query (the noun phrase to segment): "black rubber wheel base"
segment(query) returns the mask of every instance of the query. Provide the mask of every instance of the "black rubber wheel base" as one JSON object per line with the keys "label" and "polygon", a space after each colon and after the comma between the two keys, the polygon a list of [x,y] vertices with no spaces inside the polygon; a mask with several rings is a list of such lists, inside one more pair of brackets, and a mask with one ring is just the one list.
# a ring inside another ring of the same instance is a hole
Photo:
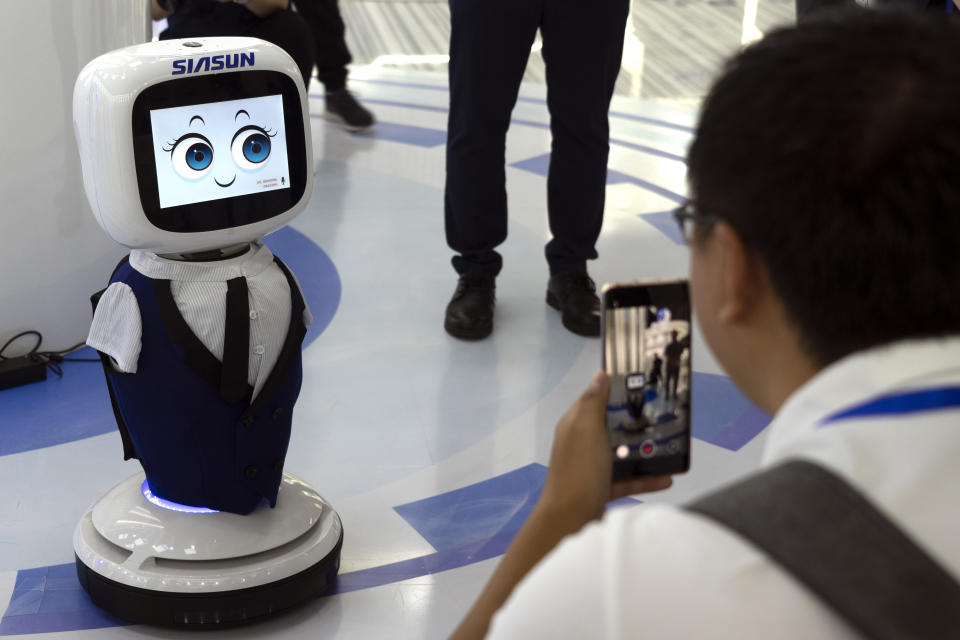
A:
{"label": "black rubber wheel base", "polygon": [[176,593],[139,589],[110,580],[93,571],[75,555],[78,579],[94,604],[109,613],[132,623],[189,629],[220,629],[259,621],[321,595],[330,589],[335,583],[339,567],[343,537],[342,533],[333,550],[321,561],[299,573],[276,582],[245,589],[199,594]]}

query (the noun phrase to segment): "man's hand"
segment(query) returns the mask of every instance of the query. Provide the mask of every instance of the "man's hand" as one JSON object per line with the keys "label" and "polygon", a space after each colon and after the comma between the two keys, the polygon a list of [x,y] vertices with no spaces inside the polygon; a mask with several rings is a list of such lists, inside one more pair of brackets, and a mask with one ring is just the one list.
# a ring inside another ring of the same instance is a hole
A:
{"label": "man's hand", "polygon": [[157,21],[168,17],[171,15],[171,11],[165,9],[160,6],[157,0],[151,0],[151,19]]}
{"label": "man's hand", "polygon": [[642,477],[612,484],[612,455],[606,425],[606,406],[609,399],[610,385],[608,376],[601,371],[596,374],[587,389],[560,420],[556,429],[546,483],[537,507],[577,527],[602,516],[606,502],[623,496],[666,489],[672,484],[671,476],[654,476]]}
{"label": "man's hand", "polygon": [[561,419],[556,429],[548,474],[542,494],[529,518],[520,530],[480,596],[452,636],[451,640],[476,640],[486,635],[493,614],[501,607],[515,587],[531,569],[567,535],[574,533],[591,520],[601,516],[606,502],[621,496],[668,488],[672,482],[669,476],[647,477],[611,485],[612,465],[611,452],[605,422],[610,386],[608,377],[600,371],[595,375],[588,388]]}

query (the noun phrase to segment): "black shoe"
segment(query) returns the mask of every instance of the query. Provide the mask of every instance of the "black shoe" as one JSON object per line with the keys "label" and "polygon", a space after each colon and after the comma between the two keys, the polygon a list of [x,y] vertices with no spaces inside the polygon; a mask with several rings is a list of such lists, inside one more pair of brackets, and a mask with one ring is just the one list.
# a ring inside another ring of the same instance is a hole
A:
{"label": "black shoe", "polygon": [[460,276],[456,290],[446,309],[444,327],[449,334],[457,338],[469,340],[480,340],[491,334],[493,327],[493,316],[495,305],[495,279],[491,277],[476,277]]}
{"label": "black shoe", "polygon": [[358,132],[370,128],[375,122],[374,116],[358,102],[348,90],[344,88],[326,94],[325,105],[325,118],[340,125],[351,132]]}
{"label": "black shoe", "polygon": [[561,272],[552,275],[549,281],[546,298],[547,304],[561,312],[562,325],[575,334],[587,336],[600,336],[600,303],[595,291],[595,284],[586,273],[575,273]]}

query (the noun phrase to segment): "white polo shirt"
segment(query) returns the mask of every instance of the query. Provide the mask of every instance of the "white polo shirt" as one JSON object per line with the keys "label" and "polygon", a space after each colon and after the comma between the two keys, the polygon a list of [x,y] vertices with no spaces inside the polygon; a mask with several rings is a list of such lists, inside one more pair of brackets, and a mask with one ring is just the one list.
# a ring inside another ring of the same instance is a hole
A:
{"label": "white polo shirt", "polygon": [[[669,505],[648,504],[614,510],[565,540],[526,577],[494,619],[488,638],[534,638],[771,639],[797,640],[855,638],[860,636],[804,587],[747,542],[714,521]],[[835,471],[872,500],[953,576],[960,581],[960,406],[928,406],[827,422],[828,418],[881,397],[960,386],[960,337],[901,342],[852,355],[826,368],[789,398],[771,424],[761,466],[770,466],[789,458],[807,458]]]}

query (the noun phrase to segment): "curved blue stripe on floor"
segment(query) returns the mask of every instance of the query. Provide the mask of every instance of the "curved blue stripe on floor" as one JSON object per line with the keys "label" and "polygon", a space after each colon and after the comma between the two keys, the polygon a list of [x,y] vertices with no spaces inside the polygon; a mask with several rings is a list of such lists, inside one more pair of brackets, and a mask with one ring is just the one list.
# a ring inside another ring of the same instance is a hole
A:
{"label": "curved blue stripe on floor", "polygon": [[[608,168],[606,185],[611,185],[625,183],[629,183],[678,203],[685,201],[684,196],[639,178]],[[509,166],[543,176],[548,175],[551,154],[542,154],[542,155],[509,164]]]}
{"label": "curved blue stripe on floor", "polygon": [[[610,116],[676,130],[693,133],[693,126],[617,111],[609,111]],[[351,78],[351,82],[360,82],[388,86],[395,86],[409,88],[448,92],[450,88],[446,85],[427,84],[363,78]],[[546,99],[521,96],[516,101],[540,104],[546,104]]]}
{"label": "curved blue stripe on floor", "polygon": [[19,571],[9,605],[0,622],[0,636],[62,632],[120,626],[130,624],[105,612],[94,605],[79,584],[74,563],[63,564]]}
{"label": "curved blue stripe on floor", "polygon": [[692,418],[691,435],[698,439],[736,452],[756,437],[769,425],[771,418],[751,404],[737,389],[728,377],[720,375],[694,372],[692,385],[693,393],[691,414]]}
{"label": "curved blue stripe on floor", "polygon": [[[399,142],[428,147],[437,146],[445,143],[446,131],[392,123],[378,122],[374,127],[368,130],[354,134],[366,137],[378,137]],[[651,147],[611,137],[608,144],[625,147],[641,153],[679,162],[686,163],[686,157]],[[378,99],[363,99],[365,103],[429,111],[440,113],[448,113],[448,108],[439,106],[412,103]],[[550,130],[550,124],[531,120],[512,118],[511,124],[546,130]],[[444,142],[432,142],[426,145],[422,140],[438,138],[442,135]],[[310,117],[317,118],[324,118],[323,114],[313,112]],[[321,95],[311,93],[310,98],[323,99]],[[403,129],[415,130],[420,132],[410,133],[404,132]],[[385,128],[383,133],[377,132],[380,127]],[[639,178],[629,178],[634,181]]]}
{"label": "curved blue stripe on floor", "polygon": [[313,317],[313,322],[308,328],[304,341],[304,349],[313,342],[329,325],[339,307],[342,292],[341,281],[337,268],[329,256],[307,236],[288,225],[263,238],[265,243],[275,255],[282,259],[296,277]]}
{"label": "curved blue stripe on floor", "polygon": [[[102,370],[98,363],[63,362],[63,378],[51,376],[45,381],[1,391],[3,436],[0,440],[0,456],[63,444],[115,431],[116,426]],[[305,338],[304,347],[315,340],[330,323],[338,308],[341,295],[340,279],[335,266],[325,252],[306,236],[290,227],[285,227],[264,238],[265,242],[276,255],[282,258],[296,276],[314,318]],[[97,354],[86,348],[70,356],[76,358],[92,358]]]}
{"label": "curved blue stripe on floor", "polygon": [[[359,132],[355,134],[364,138],[372,138],[429,148],[441,146],[446,144],[446,132],[442,130],[380,121],[372,128],[363,132]],[[311,114],[311,118],[323,118],[323,114]]]}
{"label": "curved blue stripe on floor", "polygon": [[681,234],[677,223],[673,216],[673,210],[656,212],[640,214],[637,215],[653,226],[670,239],[675,244],[685,246],[686,244]]}

